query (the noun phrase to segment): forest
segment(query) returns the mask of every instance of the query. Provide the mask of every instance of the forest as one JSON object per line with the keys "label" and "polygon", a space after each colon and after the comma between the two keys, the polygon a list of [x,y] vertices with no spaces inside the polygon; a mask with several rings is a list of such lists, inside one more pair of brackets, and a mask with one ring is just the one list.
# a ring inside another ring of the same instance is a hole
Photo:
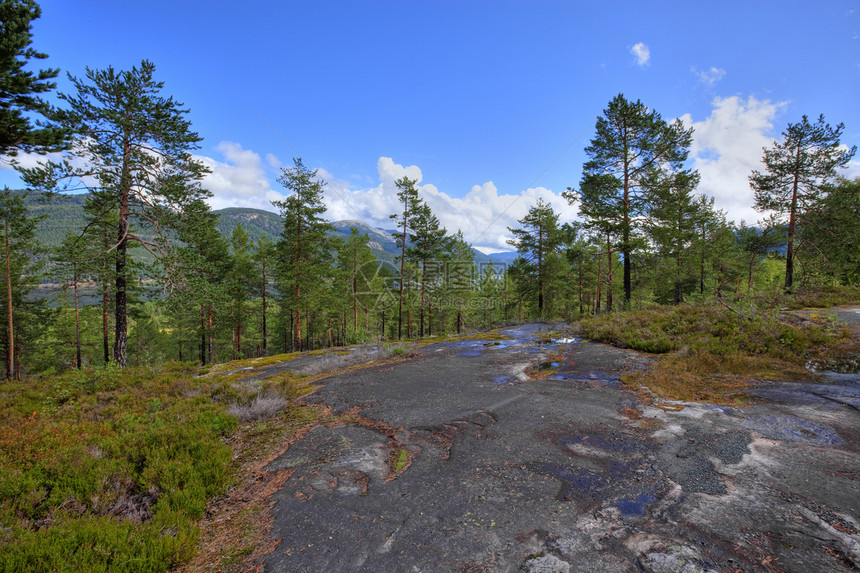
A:
{"label": "forest", "polygon": [[[60,70],[25,71],[24,63],[45,56],[31,49],[29,33],[22,32],[6,59],[4,98],[2,154],[15,166],[16,152],[61,152],[61,158],[18,170],[29,189],[0,193],[6,286],[2,335],[6,377],[16,378],[116,362],[120,367],[177,360],[207,364],[292,351],[478,330],[509,321],[562,319],[687,302],[730,299],[755,293],[792,293],[803,287],[854,285],[860,280],[860,202],[859,183],[838,176],[857,150],[840,142],[845,126],[803,116],[763,153],[764,170],[748,176],[762,220],[752,225],[729,222],[711,198],[697,192],[698,173],[686,165],[694,131],[677,121],[668,122],[644,103],[617,95],[597,119],[579,182],[569,187],[563,196],[580,209],[577,221],[561,221],[550,205],[539,200],[510,232],[518,257],[512,263],[480,261],[460,233],[446,229],[425,202],[413,179],[397,180],[400,211],[391,215],[395,253],[372,252],[367,234],[338,235],[323,215],[324,181],[298,157],[279,177],[286,198],[273,204],[280,212],[280,228],[253,238],[240,223],[226,236],[219,229],[219,218],[206,203],[211,194],[201,183],[208,169],[192,155],[202,139],[192,128],[188,110],[170,95],[148,60],[129,70],[86,70],[84,77],[71,77],[75,93],[59,93],[56,108],[44,100]],[[39,231],[50,211],[50,220],[70,220],[62,238]],[[35,296],[37,285],[55,284],[53,294]]]}
{"label": "forest", "polygon": [[[42,12],[34,0],[0,0],[0,161],[16,168],[27,188],[0,190],[3,289],[0,333],[5,377],[0,393],[0,570],[162,571],[187,562],[194,552],[209,502],[235,484],[255,456],[313,423],[345,423],[332,413],[298,401],[316,378],[285,372],[254,385],[226,374],[228,361],[254,359],[368,343],[394,357],[412,344],[527,321],[557,321],[580,325],[586,336],[668,358],[634,381],[677,399],[732,401],[751,378],[797,375],[813,352],[846,343],[851,334],[820,316],[803,328],[780,320],[774,308],[832,305],[860,299],[860,180],[842,176],[857,147],[842,142],[845,126],[820,117],[797,117],[762,154],[762,170],[748,174],[760,220],[749,224],[730,221],[698,187],[700,175],[688,165],[694,130],[678,121],[667,121],[646,103],[617,94],[597,116],[585,153],[588,159],[562,196],[579,209],[576,220],[564,220],[541,199],[509,231],[516,259],[486,256],[473,249],[459,230],[446,229],[424,198],[417,179],[396,180],[398,206],[387,231],[325,218],[324,179],[298,156],[280,175],[284,199],[273,203],[278,215],[209,207],[205,165],[193,157],[202,140],[192,127],[190,110],[173,97],[148,59],[127,70],[87,68],[82,76],[70,76],[72,92],[55,94],[58,69],[29,69],[47,56],[32,47],[31,24]],[[224,557],[247,555],[258,538],[251,536]],[[235,518],[255,531],[258,508]],[[38,165],[24,167],[21,154],[41,154]],[[264,415],[248,414],[265,401],[273,407]]]}

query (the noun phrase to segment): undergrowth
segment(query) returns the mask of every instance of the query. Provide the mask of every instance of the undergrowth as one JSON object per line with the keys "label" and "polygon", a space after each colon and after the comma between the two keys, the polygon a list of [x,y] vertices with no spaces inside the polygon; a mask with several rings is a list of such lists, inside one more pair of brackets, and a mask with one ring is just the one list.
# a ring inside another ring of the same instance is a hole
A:
{"label": "undergrowth", "polygon": [[[211,497],[223,492],[230,479],[232,451],[225,441],[237,430],[238,420],[226,408],[250,396],[252,389],[235,387],[229,380],[195,378],[196,365],[170,363],[159,366],[119,369],[110,366],[22,382],[0,382],[0,571],[164,571],[188,559],[194,553],[199,522]],[[278,390],[276,383],[262,390],[272,395]]]}
{"label": "undergrowth", "polygon": [[731,303],[686,304],[605,315],[580,321],[581,334],[591,339],[662,356],[650,369],[626,375],[622,380],[635,387],[646,386],[658,394],[672,399],[720,402],[737,402],[749,399],[743,391],[752,380],[763,379],[791,380],[811,376],[803,365],[821,354],[851,343],[851,332],[824,313],[805,318],[773,309],[751,300],[738,300]]}
{"label": "undergrowth", "polygon": [[[203,368],[185,362],[122,369],[112,366],[40,377],[20,382],[0,381],[0,571],[38,571],[153,572],[179,568],[200,571],[200,528],[210,502],[228,499],[231,488],[248,486],[245,466],[254,467],[308,424],[337,421],[325,410],[297,402],[313,389],[313,380],[397,355],[396,346],[378,353],[342,351],[321,361],[314,371],[283,371],[256,381],[249,370],[298,358],[299,353]],[[252,519],[248,524],[256,532],[247,539],[231,539],[232,545],[218,548],[218,567],[223,569],[231,558],[240,561],[260,542],[259,524]],[[249,506],[245,513],[256,515],[263,507]]]}

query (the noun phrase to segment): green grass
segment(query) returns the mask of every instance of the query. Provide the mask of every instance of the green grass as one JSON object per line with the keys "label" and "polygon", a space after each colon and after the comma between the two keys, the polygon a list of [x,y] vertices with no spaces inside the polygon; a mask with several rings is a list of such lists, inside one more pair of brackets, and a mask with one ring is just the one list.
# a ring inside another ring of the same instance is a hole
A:
{"label": "green grass", "polygon": [[393,452],[391,460],[391,474],[396,476],[403,472],[409,464],[409,451],[405,448],[399,448]]}
{"label": "green grass", "polygon": [[[333,416],[327,409],[298,402],[313,389],[313,380],[365,365],[351,365],[311,376],[284,371],[260,381],[247,380],[241,375],[210,375],[235,369],[236,363],[209,368],[210,376],[200,377],[200,370],[193,364],[169,363],[160,366],[120,369],[111,367],[69,372],[17,382],[0,382],[0,571],[163,571],[179,568],[186,571],[234,569],[264,541],[260,520],[240,517],[265,511],[264,495],[233,519],[211,524],[203,518],[211,501],[233,499],[223,494],[234,487],[244,495],[259,486],[259,465],[306,428],[314,423],[349,423],[349,416]],[[283,397],[280,407],[240,424],[231,411],[242,411],[260,397]],[[411,460],[405,448],[392,460],[395,473],[403,472]],[[290,359],[298,355],[283,355],[270,360]],[[201,537],[201,523],[206,523],[206,534]]]}
{"label": "green grass", "polygon": [[223,491],[229,479],[232,451],[223,440],[237,428],[236,418],[227,414],[224,401],[217,397],[229,395],[220,384],[193,378],[194,366],[175,363],[159,367],[118,369],[108,367],[21,382],[0,382],[0,571],[163,571],[193,555],[198,533],[196,523],[203,516],[208,500]]}
{"label": "green grass", "polygon": [[612,314],[587,319],[580,322],[581,333],[591,339],[662,356],[649,370],[626,375],[622,380],[635,387],[646,386],[659,395],[674,399],[719,402],[742,402],[748,399],[743,390],[755,380],[765,379],[780,380],[808,379],[812,375],[803,367],[809,360],[853,343],[851,333],[824,313],[806,319],[764,308],[747,300],[722,305],[715,303],[688,304]]}
{"label": "green grass", "polygon": [[790,309],[825,308],[850,304],[860,304],[860,286],[816,286],[814,287],[803,287],[791,295],[783,295],[781,301],[783,306]]}

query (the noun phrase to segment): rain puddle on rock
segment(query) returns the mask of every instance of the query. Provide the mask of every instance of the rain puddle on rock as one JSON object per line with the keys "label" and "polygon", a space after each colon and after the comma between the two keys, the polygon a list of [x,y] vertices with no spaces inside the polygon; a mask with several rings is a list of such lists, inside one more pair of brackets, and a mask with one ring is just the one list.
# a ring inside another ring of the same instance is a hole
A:
{"label": "rain puddle on rock", "polygon": [[814,372],[823,373],[848,374],[860,374],[860,355],[854,355],[850,355],[810,361],[807,365],[808,369]]}
{"label": "rain puddle on rock", "polygon": [[640,494],[633,500],[623,498],[619,500],[613,505],[617,508],[623,516],[633,517],[634,516],[643,516],[647,505],[655,501],[656,497],[646,494]]}
{"label": "rain puddle on rock", "polygon": [[605,495],[605,490],[621,480],[629,479],[633,465],[612,460],[605,471],[597,471],[572,467],[563,465],[547,464],[536,465],[535,470],[546,475],[556,478],[561,484],[557,497],[560,501],[567,501],[586,498],[597,499]]}
{"label": "rain puddle on rock", "polygon": [[567,447],[579,445],[595,448],[610,452],[619,452],[626,453],[636,451],[637,447],[636,444],[619,436],[615,437],[611,436],[584,436],[577,435],[573,436],[561,436],[556,439],[556,443],[561,446]]}
{"label": "rain puddle on rock", "polygon": [[461,356],[470,357],[477,357],[482,355],[484,349],[478,348],[470,348],[457,353]]}
{"label": "rain puddle on rock", "polygon": [[496,376],[492,378],[493,382],[498,385],[502,385],[506,384],[515,380],[515,378],[511,376]]}
{"label": "rain puddle on rock", "polygon": [[489,350],[504,349],[520,343],[522,341],[507,339],[496,340],[482,339],[469,339],[465,340],[455,340],[436,343],[427,345],[420,350],[423,352],[430,352],[441,351],[447,349],[462,349],[458,354],[462,356],[473,357],[481,356],[484,350]]}

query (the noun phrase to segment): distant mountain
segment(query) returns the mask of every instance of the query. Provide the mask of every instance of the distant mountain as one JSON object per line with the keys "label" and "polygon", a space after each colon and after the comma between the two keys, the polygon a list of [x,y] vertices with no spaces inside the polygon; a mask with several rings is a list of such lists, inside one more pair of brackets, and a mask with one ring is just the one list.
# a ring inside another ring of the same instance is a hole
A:
{"label": "distant mountain", "polygon": [[[78,231],[83,227],[84,217],[83,206],[88,196],[87,194],[71,195],[55,195],[50,201],[42,202],[42,195],[34,193],[27,197],[26,204],[31,212],[48,215],[40,222],[38,234],[43,244],[50,248],[60,244],[68,231]],[[253,241],[265,236],[275,242],[279,239],[283,228],[283,220],[279,214],[264,210],[249,208],[228,208],[213,211],[219,218],[217,228],[227,240],[240,223]],[[360,233],[368,236],[368,246],[379,261],[393,270],[396,266],[396,257],[400,254],[400,250],[391,231],[375,228],[361,221],[355,220],[342,220],[331,223],[334,229],[330,234],[342,238],[348,238],[352,228],[356,228]],[[472,248],[475,264],[487,264],[492,260],[496,267],[503,268],[503,263],[514,259],[517,253],[502,253],[488,256]]]}
{"label": "distant mountain", "polygon": [[489,255],[485,255],[493,261],[496,262],[503,262],[509,264],[513,262],[518,256],[520,256],[518,252],[514,251],[506,251],[504,252],[500,252]]}
{"label": "distant mountain", "polygon": [[395,238],[390,232],[380,229],[374,228],[363,222],[356,220],[342,220],[331,223],[339,233],[348,237],[351,233],[351,228],[356,228],[359,233],[368,235],[368,245],[373,249],[395,254],[399,252]]}
{"label": "distant mountain", "polygon": [[252,240],[257,240],[264,235],[273,241],[277,241],[283,228],[283,220],[278,214],[264,210],[248,208],[227,208],[213,211],[213,213],[219,216],[218,230],[229,239],[237,225],[241,223],[242,227]]}

